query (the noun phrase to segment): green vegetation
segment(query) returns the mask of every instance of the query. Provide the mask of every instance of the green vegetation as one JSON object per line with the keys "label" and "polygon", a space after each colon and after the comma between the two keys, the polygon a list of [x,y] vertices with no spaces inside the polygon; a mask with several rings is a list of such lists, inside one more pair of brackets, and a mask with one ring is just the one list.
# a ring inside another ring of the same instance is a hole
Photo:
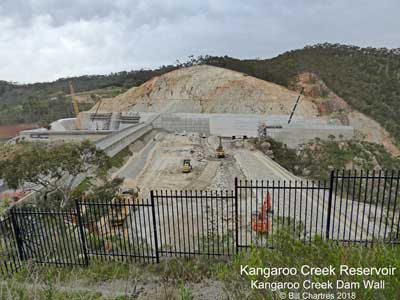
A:
{"label": "green vegetation", "polygon": [[111,163],[112,167],[119,168],[121,168],[124,164],[127,158],[133,155],[132,151],[129,148],[129,146],[125,148],[113,157],[111,159]]}
{"label": "green vegetation", "polygon": [[10,204],[11,200],[9,199],[3,199],[1,200],[0,201],[0,216],[3,215],[3,214],[8,208]]}
{"label": "green vegetation", "polygon": [[[341,245],[334,242],[318,240],[311,244],[305,244],[299,241],[293,241],[288,233],[284,231],[277,235],[274,249],[253,248],[242,252],[228,261],[206,257],[195,259],[181,259],[171,258],[164,260],[159,264],[149,264],[145,265],[131,262],[122,263],[117,261],[94,261],[86,268],[75,267],[61,268],[47,266],[29,265],[0,286],[0,300],[15,299],[51,299],[55,300],[64,299],[166,299],[179,300],[202,299],[200,295],[208,294],[215,299],[276,299],[278,293],[267,289],[261,290],[251,289],[251,280],[257,280],[264,282],[299,282],[301,287],[304,281],[323,282],[329,280],[335,283],[338,280],[359,282],[363,285],[362,280],[385,280],[385,289],[378,290],[363,288],[353,290],[356,294],[356,299],[370,300],[381,299],[400,299],[400,277],[397,272],[392,276],[375,275],[369,276],[339,274],[340,265],[346,265],[350,267],[396,267],[399,273],[400,261],[400,247],[388,246],[376,243],[372,248],[361,245]],[[290,267],[298,270],[297,274],[286,276],[278,275],[267,278],[257,275],[240,274],[241,266],[247,266],[258,268]],[[300,270],[303,265],[314,267],[336,267],[335,274],[325,275],[302,275]],[[325,292],[337,293],[336,289]],[[289,292],[284,287],[280,292]],[[321,292],[312,288],[311,292]]]}
{"label": "green vegetation", "polygon": [[[400,158],[392,156],[382,145],[360,141],[334,141],[336,140],[326,141],[316,140],[304,146],[299,150],[290,149],[281,143],[268,138],[268,140],[275,160],[284,167],[296,175],[313,179],[329,179],[331,170],[351,170],[355,169],[362,170],[379,170],[388,171],[400,169]],[[260,145],[256,143],[260,150],[263,150]]]}
{"label": "green vegetation", "polygon": [[[72,80],[76,94],[77,93],[92,91],[100,96],[115,96],[124,90],[141,84],[155,76],[163,74],[177,68],[177,66],[163,66],[155,70],[141,70],[135,71],[114,73],[107,75],[84,76],[68,78],[62,78],[56,81],[47,83],[21,84],[0,81],[0,125],[5,124],[28,123],[38,123],[45,125],[55,120],[74,116],[72,106],[71,99],[66,96],[69,92],[68,82]],[[79,107],[83,110],[90,108],[93,104],[84,105],[80,103]]]}
{"label": "green vegetation", "polygon": [[[83,174],[89,174],[93,175],[106,174],[106,170],[110,169],[110,158],[102,151],[97,149],[95,145],[88,141],[78,143],[66,143],[54,145],[49,145],[45,143],[25,143],[7,147],[2,147],[0,155],[0,178],[3,178],[9,188],[18,189],[28,184],[38,191],[43,192],[43,204],[59,206],[63,208],[67,206],[72,198],[74,184],[79,176]],[[47,196],[56,192],[62,197],[59,203],[49,203]]]}
{"label": "green vegetation", "polygon": [[366,142],[351,141],[345,142],[326,141],[315,144],[310,144],[302,150],[298,154],[302,162],[303,168],[301,168],[303,174],[313,178],[318,178],[325,179],[329,178],[330,170],[345,170],[349,169],[368,170],[381,170],[388,171],[400,169],[400,157],[394,157],[389,153],[385,149],[382,145]]}
{"label": "green vegetation", "polygon": [[191,56],[185,64],[179,62],[175,65],[163,66],[155,70],[144,70],[114,73],[102,76],[81,76],[67,79],[63,78],[51,83],[41,83],[22,85],[0,81],[0,124],[6,124],[30,122],[49,122],[62,117],[69,117],[73,115],[71,104],[64,96],[69,94],[68,81],[72,79],[76,92],[83,92],[107,88],[114,89],[118,92],[139,85],[152,78],[181,67],[186,67],[198,64],[208,64],[242,72],[265,80],[288,86],[297,74],[305,72],[312,72],[321,78],[331,90],[347,101],[351,106],[376,120],[392,134],[398,143],[400,143],[400,104],[400,86],[399,82],[400,74],[400,55],[398,49],[390,50],[386,49],[364,48],[335,44],[319,44],[298,50],[290,51],[271,59],[262,60],[258,59],[241,60],[229,57],[201,56],[196,59]]}
{"label": "green vegetation", "polygon": [[[349,276],[344,274],[340,275],[338,271],[334,274],[328,276],[314,275],[305,276],[300,274],[286,276],[280,275],[266,279],[262,276],[251,275],[239,276],[240,265],[248,265],[254,267],[293,267],[300,270],[303,265],[308,265],[312,267],[326,267],[331,265],[339,271],[340,265],[347,265],[351,267],[384,267],[393,266],[398,268],[400,264],[400,248],[380,245],[369,248],[362,246],[348,246],[319,240],[311,244],[304,244],[299,241],[293,241],[288,233],[282,233],[277,240],[274,249],[253,249],[249,252],[244,252],[239,255],[230,263],[217,266],[218,279],[223,280],[233,299],[270,299],[278,293],[265,290],[249,290],[250,282],[254,280],[276,282],[302,282],[308,279],[314,282],[322,282],[329,280],[334,281],[338,280],[360,282],[364,279],[386,280],[386,288],[382,290],[375,290],[363,288],[353,290],[356,294],[356,299],[398,299],[400,295],[398,288],[400,281],[400,277],[398,273],[393,276]],[[311,289],[310,291],[316,293],[322,290]],[[305,288],[301,288],[300,292],[306,292]],[[289,292],[286,288],[280,292]]]}
{"label": "green vegetation", "polygon": [[390,50],[383,48],[378,49],[369,47],[365,48],[328,43],[309,46],[299,50],[290,51],[271,59],[261,60],[252,59],[248,60],[240,60],[228,57],[217,57],[207,56],[199,58],[195,63],[203,63],[226,68],[249,74],[258,78],[277,83],[288,87],[296,75],[305,72],[312,72],[322,79],[331,90],[344,99],[354,108],[373,118],[392,134],[398,143],[400,143],[400,104],[400,86],[399,82],[400,74],[400,53],[399,49]]}

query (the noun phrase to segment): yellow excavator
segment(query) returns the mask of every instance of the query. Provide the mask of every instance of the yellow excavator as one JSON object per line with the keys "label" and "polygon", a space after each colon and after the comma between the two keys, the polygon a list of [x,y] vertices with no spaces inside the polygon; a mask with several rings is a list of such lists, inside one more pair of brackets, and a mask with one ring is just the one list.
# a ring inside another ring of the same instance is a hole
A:
{"label": "yellow excavator", "polygon": [[224,149],[222,145],[222,140],[220,136],[219,138],[219,145],[216,149],[216,157],[219,158],[223,158],[225,157],[225,153]]}
{"label": "yellow excavator", "polygon": [[190,159],[184,159],[183,161],[183,165],[182,172],[185,173],[190,173],[192,171],[192,167]]}

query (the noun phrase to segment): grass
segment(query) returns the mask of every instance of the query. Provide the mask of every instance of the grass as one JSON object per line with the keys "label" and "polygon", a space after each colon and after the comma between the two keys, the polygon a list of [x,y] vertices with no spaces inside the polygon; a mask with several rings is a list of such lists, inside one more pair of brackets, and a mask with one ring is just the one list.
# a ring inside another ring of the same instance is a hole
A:
{"label": "grass", "polygon": [[[325,180],[329,179],[331,170],[344,170],[348,169],[367,170],[379,169],[384,170],[395,170],[400,169],[400,158],[392,155],[381,145],[373,143],[353,140],[351,141],[344,141],[337,137],[332,136],[332,140],[328,141],[324,141],[317,139],[305,145],[300,149],[296,150],[288,148],[286,145],[272,139],[264,140],[269,143],[274,156],[274,160],[282,166],[290,171],[295,175],[311,179],[316,179]],[[263,151],[262,144],[257,141],[253,141],[255,145],[259,150]]]}
{"label": "grass", "polygon": [[0,201],[0,216],[3,215],[4,212],[8,209],[11,202],[11,200],[6,198],[5,198],[1,200]]}
{"label": "grass", "polygon": [[132,151],[130,151],[129,147],[126,147],[116,155],[115,156],[111,158],[111,163],[112,167],[119,168],[121,168],[124,164],[126,159],[133,154]]}
{"label": "grass", "polygon": [[[275,282],[300,282],[300,292],[306,291],[301,285],[307,278],[315,282],[323,282],[329,280],[334,283],[338,280],[361,282],[365,279],[385,280],[387,287],[383,290],[377,290],[365,289],[353,290],[356,294],[356,299],[370,300],[368,299],[400,299],[400,292],[398,288],[400,284],[400,270],[393,276],[373,276],[368,278],[364,276],[348,276],[338,272],[334,275],[325,276],[311,275],[307,276],[300,274],[289,276],[279,275],[270,277],[266,280],[263,276],[249,275],[240,276],[239,272],[242,265],[247,265],[255,267],[272,268],[277,267],[290,267],[300,270],[303,265],[308,265],[314,267],[323,267],[332,266],[339,270],[340,265],[347,265],[351,267],[395,267],[400,268],[400,247],[387,246],[378,244],[371,248],[360,245],[347,246],[321,240],[317,240],[315,243],[305,244],[299,241],[292,241],[289,235],[282,233],[274,249],[258,249],[254,248],[237,256],[228,264],[217,266],[217,277],[224,282],[229,289],[232,299],[272,299],[277,294],[267,290],[252,290],[248,288],[252,280]],[[290,291],[282,288],[281,293]],[[322,292],[315,289],[314,292]]]}
{"label": "grass", "polygon": [[[85,268],[76,267],[62,268],[46,266],[29,265],[22,271],[3,283],[0,289],[0,300],[17,299],[107,299],[169,299],[184,300],[201,299],[194,287],[207,281],[219,284],[221,293],[225,295],[223,299],[278,299],[274,291],[250,289],[252,280],[276,282],[302,282],[308,279],[317,282],[342,280],[360,282],[364,279],[385,280],[386,284],[385,290],[362,289],[353,290],[357,299],[369,300],[382,299],[392,300],[400,299],[400,270],[393,276],[352,276],[336,274],[327,276],[298,274],[287,276],[280,275],[272,276],[267,279],[259,275],[240,274],[241,265],[266,268],[289,267],[300,270],[303,265],[315,267],[326,267],[331,265],[337,269],[342,265],[353,267],[395,267],[400,269],[400,248],[376,243],[373,248],[360,245],[341,245],[333,242],[318,240],[311,244],[304,244],[298,241],[294,241],[283,231],[276,240],[275,249],[267,249],[253,248],[248,251],[243,251],[231,259],[226,261],[203,257],[195,259],[171,258],[163,260],[160,264],[151,264],[125,263],[113,261],[92,261],[89,267]],[[111,294],[112,290],[118,291],[118,294]],[[279,291],[288,293],[287,288]],[[207,289],[207,285],[203,285],[202,290]],[[116,289],[115,285],[119,283],[120,287]]]}
{"label": "grass", "polygon": [[81,194],[89,190],[92,185],[91,180],[93,178],[87,177],[75,188],[74,193]]}

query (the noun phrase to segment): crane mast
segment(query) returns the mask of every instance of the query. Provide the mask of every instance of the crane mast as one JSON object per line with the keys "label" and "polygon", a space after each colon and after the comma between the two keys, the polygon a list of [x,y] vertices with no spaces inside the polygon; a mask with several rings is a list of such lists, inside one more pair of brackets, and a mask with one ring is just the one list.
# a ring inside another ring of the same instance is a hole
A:
{"label": "crane mast", "polygon": [[288,124],[290,124],[293,116],[296,109],[301,96],[303,94],[304,88],[304,86],[301,90],[296,102],[294,106],[288,121]]}
{"label": "crane mast", "polygon": [[73,107],[74,113],[76,117],[79,115],[79,108],[77,100],[75,96],[75,92],[73,86],[72,81],[69,81],[69,88],[71,96]]}

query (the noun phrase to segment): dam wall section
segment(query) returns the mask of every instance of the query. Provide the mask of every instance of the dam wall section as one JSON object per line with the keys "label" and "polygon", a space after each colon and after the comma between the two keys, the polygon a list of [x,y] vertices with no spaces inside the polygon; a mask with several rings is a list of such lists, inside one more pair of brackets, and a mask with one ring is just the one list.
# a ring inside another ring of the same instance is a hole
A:
{"label": "dam wall section", "polygon": [[[322,140],[348,140],[354,138],[354,128],[351,126],[344,126],[331,121],[318,118],[314,118],[294,117],[291,123],[287,124],[289,116],[283,115],[273,115],[269,116],[265,115],[247,114],[204,114],[182,113],[162,113],[153,123],[153,127],[171,132],[180,133],[197,133],[208,136],[209,135],[219,136],[227,138],[255,138],[259,136],[261,126],[267,127],[265,135],[281,142],[291,148],[295,148],[314,139],[318,138]],[[153,113],[139,113],[144,120],[155,114]]]}

